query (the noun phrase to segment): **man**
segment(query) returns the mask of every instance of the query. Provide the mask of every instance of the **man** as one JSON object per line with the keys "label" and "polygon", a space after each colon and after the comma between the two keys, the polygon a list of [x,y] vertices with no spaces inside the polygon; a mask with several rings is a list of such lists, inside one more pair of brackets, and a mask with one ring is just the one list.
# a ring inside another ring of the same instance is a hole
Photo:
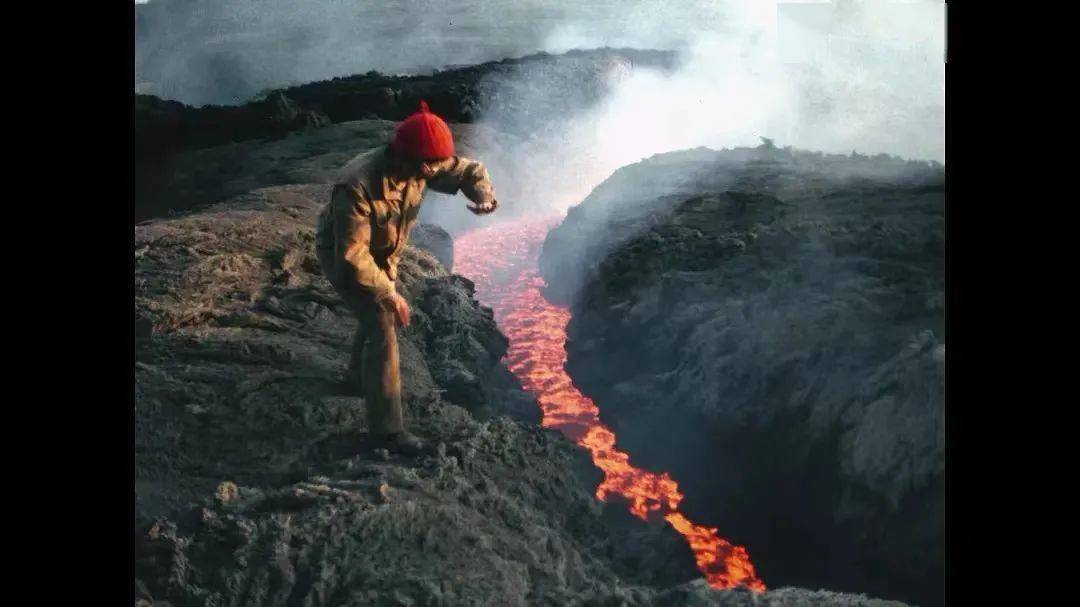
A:
{"label": "man", "polygon": [[402,415],[401,390],[396,325],[409,326],[410,310],[407,301],[395,290],[398,261],[417,218],[425,187],[451,195],[460,191],[475,204],[466,206],[476,215],[491,213],[498,207],[488,173],[481,163],[456,155],[450,128],[421,101],[419,110],[397,126],[391,143],[358,155],[345,166],[334,187],[330,202],[319,215],[316,249],[324,273],[358,319],[349,368],[349,380],[359,385],[366,402],[370,433],[374,445],[399,453],[416,455],[426,447],[420,439],[405,431]]}

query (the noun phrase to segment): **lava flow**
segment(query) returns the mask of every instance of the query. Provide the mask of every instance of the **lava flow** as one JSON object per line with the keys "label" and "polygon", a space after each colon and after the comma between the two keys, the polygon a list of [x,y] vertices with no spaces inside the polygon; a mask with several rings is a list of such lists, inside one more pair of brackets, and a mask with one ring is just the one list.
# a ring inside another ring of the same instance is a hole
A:
{"label": "lava flow", "polygon": [[493,309],[496,320],[509,340],[506,364],[526,389],[536,397],[543,411],[543,426],[557,429],[590,452],[595,465],[603,471],[604,479],[596,490],[597,498],[604,501],[617,497],[627,500],[633,514],[644,520],[659,515],[685,537],[692,550],[698,567],[711,586],[722,589],[743,585],[753,590],[764,591],[766,586],[756,575],[747,551],[718,536],[716,529],[693,524],[677,507],[683,498],[676,483],[667,473],[657,474],[631,466],[629,455],[615,448],[615,434],[601,423],[597,406],[577,390],[564,369],[566,328],[571,312],[547,301],[540,293],[545,284],[538,270],[539,249],[546,234],[562,217],[556,216],[537,220],[517,220],[471,231],[457,238],[455,246],[455,271],[471,279],[476,284],[478,300]]}

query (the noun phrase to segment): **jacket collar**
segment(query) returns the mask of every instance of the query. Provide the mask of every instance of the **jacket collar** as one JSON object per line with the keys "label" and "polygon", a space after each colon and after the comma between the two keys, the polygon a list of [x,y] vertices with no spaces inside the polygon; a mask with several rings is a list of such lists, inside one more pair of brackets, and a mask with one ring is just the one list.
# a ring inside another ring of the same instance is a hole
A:
{"label": "jacket collar", "polygon": [[[355,188],[362,188],[367,196],[374,200],[383,199],[387,197],[386,171],[389,159],[389,147],[386,143],[356,156],[344,169],[339,182],[347,183]],[[409,181],[400,193],[401,202],[406,202],[411,197],[415,197],[419,187],[422,192],[424,180],[414,178]]]}
{"label": "jacket collar", "polygon": [[341,182],[347,183],[352,186],[362,188],[367,196],[373,199],[382,199],[384,195],[383,185],[388,157],[388,145],[384,144],[361,154],[356,157],[346,166],[340,179]]}

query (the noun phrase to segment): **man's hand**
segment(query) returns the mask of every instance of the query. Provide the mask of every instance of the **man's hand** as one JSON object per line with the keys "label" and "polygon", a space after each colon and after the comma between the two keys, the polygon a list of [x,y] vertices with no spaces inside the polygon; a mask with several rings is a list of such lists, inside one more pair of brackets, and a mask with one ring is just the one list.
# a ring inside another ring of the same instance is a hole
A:
{"label": "man's hand", "polygon": [[490,202],[484,203],[479,203],[471,205],[467,205],[468,210],[477,215],[484,215],[495,211],[498,207],[498,201],[493,198]]}
{"label": "man's hand", "polygon": [[399,294],[395,293],[387,302],[394,314],[397,322],[400,326],[408,327],[410,323],[411,310],[406,300]]}

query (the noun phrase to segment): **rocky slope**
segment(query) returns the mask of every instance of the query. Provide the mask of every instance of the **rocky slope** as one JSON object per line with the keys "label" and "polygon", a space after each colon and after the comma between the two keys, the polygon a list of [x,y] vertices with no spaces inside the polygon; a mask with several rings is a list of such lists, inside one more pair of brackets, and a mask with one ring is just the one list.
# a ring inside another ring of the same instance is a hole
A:
{"label": "rocky slope", "polygon": [[[252,140],[175,153],[154,172],[136,172],[135,222],[188,212],[264,187],[294,184],[330,184],[341,168],[355,155],[388,141],[392,134],[395,122],[383,120],[359,120],[337,124],[272,140]],[[453,229],[474,224],[475,216],[465,210],[465,200],[428,192],[420,220]],[[483,146],[493,157],[501,154],[500,142],[511,146],[514,139],[481,125],[453,124],[452,128],[459,153],[476,156],[478,147]],[[513,207],[513,201],[509,199],[507,206]]]}
{"label": "rocky slope", "polygon": [[670,471],[687,493],[686,510],[707,524],[719,526],[748,547],[763,578],[780,584],[817,585],[934,605],[943,603],[944,489],[944,176],[942,166],[883,157],[831,156],[778,149],[767,142],[756,149],[696,150],[660,155],[617,171],[548,235],[541,263],[552,298],[573,303],[566,367],[583,392],[594,398],[624,447],[645,467]]}
{"label": "rocky slope", "polygon": [[497,362],[507,346],[487,310],[477,306],[467,279],[447,275],[435,258],[418,248],[407,251],[401,286],[415,307],[414,326],[404,332],[401,348],[409,417],[416,430],[439,445],[436,456],[407,462],[364,450],[363,400],[349,396],[340,384],[353,322],[318,271],[311,249],[313,216],[327,193],[325,185],[261,189],[187,218],[153,222],[136,228],[136,498],[137,586],[155,599],[181,604],[372,604],[413,603],[475,604],[498,595],[510,603],[557,602],[579,595],[618,596],[643,592],[621,579],[671,584],[694,578],[693,563],[677,538],[600,506],[590,493],[598,478],[586,458],[555,434],[502,417],[490,419],[491,410],[535,421],[537,411]]}
{"label": "rocky slope", "polygon": [[[565,605],[752,605],[760,601],[745,591],[716,592],[701,583],[686,544],[663,524],[646,524],[629,516],[620,505],[604,506],[591,495],[600,477],[584,454],[559,435],[536,426],[536,407],[498,362],[507,347],[488,310],[477,305],[468,280],[447,274],[435,257],[420,248],[407,249],[399,287],[414,306],[413,326],[401,332],[407,416],[414,430],[437,446],[435,453],[415,460],[365,448],[363,402],[341,386],[353,322],[319,271],[311,249],[315,213],[329,192],[326,184],[261,188],[186,217],[151,221],[135,228],[135,504],[135,591],[142,605]],[[781,588],[765,595],[770,604],[894,605],[857,596]]]}

